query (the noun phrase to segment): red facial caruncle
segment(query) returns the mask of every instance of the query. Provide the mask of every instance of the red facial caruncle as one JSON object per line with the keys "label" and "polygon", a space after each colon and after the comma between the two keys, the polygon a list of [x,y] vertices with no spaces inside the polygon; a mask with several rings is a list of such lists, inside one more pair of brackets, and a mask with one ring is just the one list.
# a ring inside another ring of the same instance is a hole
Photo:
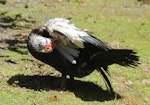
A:
{"label": "red facial caruncle", "polygon": [[52,39],[48,40],[50,41],[48,45],[47,43],[46,47],[45,45],[43,49],[45,52],[52,52],[53,50],[56,46],[56,45]]}

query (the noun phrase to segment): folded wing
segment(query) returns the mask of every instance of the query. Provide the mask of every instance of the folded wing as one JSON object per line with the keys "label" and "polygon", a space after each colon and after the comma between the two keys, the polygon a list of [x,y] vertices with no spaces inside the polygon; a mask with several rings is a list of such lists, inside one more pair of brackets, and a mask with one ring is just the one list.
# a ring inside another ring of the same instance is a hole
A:
{"label": "folded wing", "polygon": [[57,47],[56,48],[60,53],[64,55],[65,58],[71,62],[71,63],[76,64],[75,57],[78,57],[79,55],[79,48],[83,49],[85,47],[84,44],[85,43],[90,43],[101,49],[108,50],[106,49],[110,49],[109,47],[104,44],[104,43],[90,35],[84,31],[74,26],[74,24],[72,24],[70,20],[62,18],[53,18],[55,19],[50,19],[46,22],[45,27],[46,29],[54,40],[59,40],[59,43]]}

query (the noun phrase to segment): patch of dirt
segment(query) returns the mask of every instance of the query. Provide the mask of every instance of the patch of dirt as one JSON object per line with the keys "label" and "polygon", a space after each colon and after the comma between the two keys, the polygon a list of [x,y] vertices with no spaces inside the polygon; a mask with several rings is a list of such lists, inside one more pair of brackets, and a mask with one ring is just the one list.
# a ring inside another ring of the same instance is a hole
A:
{"label": "patch of dirt", "polygon": [[114,42],[109,45],[113,48],[120,49],[120,43],[118,42]]}
{"label": "patch of dirt", "polygon": [[114,85],[118,85],[116,86],[119,87],[120,91],[123,93],[130,87],[134,84],[133,83],[131,80],[127,80],[125,77],[117,75],[116,75],[112,77],[118,81],[120,82],[111,83]]}
{"label": "patch of dirt", "polygon": [[144,79],[140,81],[142,84],[150,84],[150,79]]}
{"label": "patch of dirt", "polygon": [[0,83],[3,79],[3,77],[0,73]]}
{"label": "patch of dirt", "polygon": [[150,74],[150,66],[146,66],[144,69],[144,71],[145,73]]}
{"label": "patch of dirt", "polygon": [[48,65],[45,64],[39,61],[32,61],[32,63],[29,63],[31,64],[27,67],[30,69],[31,69],[31,74],[29,75],[35,76],[33,75],[38,75],[42,76],[47,75],[59,77],[61,76],[61,73],[57,71],[53,68]]}
{"label": "patch of dirt", "polygon": [[61,98],[55,95],[51,95],[53,96],[50,96],[50,101],[60,101],[61,99]]}

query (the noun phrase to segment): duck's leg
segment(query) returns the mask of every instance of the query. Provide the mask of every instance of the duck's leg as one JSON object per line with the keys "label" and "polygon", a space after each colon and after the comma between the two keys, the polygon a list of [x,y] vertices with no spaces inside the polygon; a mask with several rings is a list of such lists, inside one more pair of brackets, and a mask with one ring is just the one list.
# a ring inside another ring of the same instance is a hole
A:
{"label": "duck's leg", "polygon": [[74,76],[70,75],[70,81],[73,82],[74,80]]}
{"label": "duck's leg", "polygon": [[74,88],[74,76],[70,75],[69,86],[70,88]]}
{"label": "duck's leg", "polygon": [[61,84],[61,88],[63,91],[66,90],[66,74],[62,74]]}

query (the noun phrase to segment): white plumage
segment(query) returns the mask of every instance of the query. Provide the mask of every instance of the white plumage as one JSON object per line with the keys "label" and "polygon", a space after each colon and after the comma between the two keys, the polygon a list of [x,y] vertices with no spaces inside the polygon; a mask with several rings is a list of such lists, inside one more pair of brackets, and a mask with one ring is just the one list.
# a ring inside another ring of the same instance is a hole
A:
{"label": "white plumage", "polygon": [[45,27],[45,28],[49,33],[53,39],[58,40],[60,41],[56,47],[60,53],[64,55],[64,57],[68,60],[73,64],[76,64],[75,57],[78,57],[79,55],[79,53],[78,48],[82,48],[82,49],[84,48],[84,44],[85,42],[93,44],[98,47],[101,48],[106,49],[104,50],[110,49],[99,40],[89,35],[84,31],[74,26],[74,25],[70,20],[62,18],[55,18],[53,19],[49,19],[46,23],[44,27]]}

